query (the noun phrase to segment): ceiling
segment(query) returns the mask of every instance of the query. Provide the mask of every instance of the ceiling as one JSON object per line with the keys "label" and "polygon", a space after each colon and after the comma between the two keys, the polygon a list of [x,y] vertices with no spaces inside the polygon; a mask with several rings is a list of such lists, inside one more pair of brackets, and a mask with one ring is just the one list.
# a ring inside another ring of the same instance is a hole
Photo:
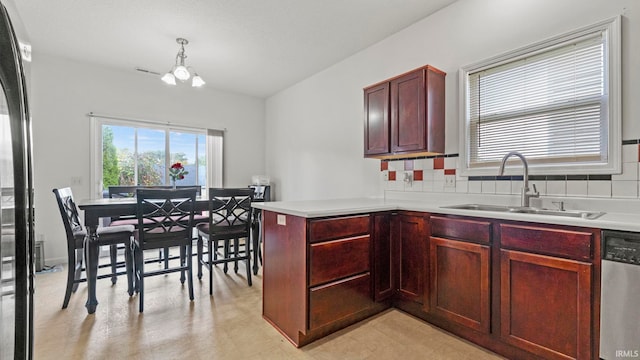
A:
{"label": "ceiling", "polygon": [[408,26],[455,1],[451,0],[161,0],[16,0],[15,4],[32,45],[34,57],[42,53],[129,71],[136,76],[155,76],[136,72],[137,67],[160,73],[168,71],[174,63],[178,47],[175,40],[179,36],[188,39],[186,64],[192,66],[204,79],[209,87],[261,97],[267,97],[330,66]]}

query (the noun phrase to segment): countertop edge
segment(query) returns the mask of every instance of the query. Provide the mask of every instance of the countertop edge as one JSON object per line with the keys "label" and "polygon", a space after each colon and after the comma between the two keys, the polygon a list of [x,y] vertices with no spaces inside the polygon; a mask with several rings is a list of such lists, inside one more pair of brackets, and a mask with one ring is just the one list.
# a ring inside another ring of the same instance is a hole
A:
{"label": "countertop edge", "polygon": [[446,203],[434,203],[426,204],[422,202],[403,200],[392,200],[363,198],[357,199],[316,200],[255,203],[251,205],[259,209],[306,218],[315,218],[389,211],[409,211],[424,212],[433,214],[456,215],[479,218],[484,218],[561,225],[627,231],[633,231],[640,232],[640,214],[608,212],[596,219],[571,218],[548,215],[513,213],[443,208],[442,206],[455,205]]}

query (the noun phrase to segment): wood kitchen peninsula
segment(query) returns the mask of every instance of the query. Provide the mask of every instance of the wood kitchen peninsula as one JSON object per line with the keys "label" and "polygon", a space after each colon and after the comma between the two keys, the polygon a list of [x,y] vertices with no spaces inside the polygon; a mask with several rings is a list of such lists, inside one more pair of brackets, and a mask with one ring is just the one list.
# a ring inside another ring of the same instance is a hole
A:
{"label": "wood kitchen peninsula", "polygon": [[397,308],[508,358],[533,359],[596,359],[598,354],[600,289],[600,228],[640,231],[630,215],[610,214],[595,220],[440,208],[456,200],[451,198],[428,201],[387,200],[379,198],[264,203],[255,205],[264,211],[263,318],[270,323],[295,346],[300,347],[391,307]]}
{"label": "wood kitchen peninsula", "polygon": [[[282,212],[264,211],[263,216],[264,241],[263,262],[263,316],[291,342],[299,347],[388,308],[390,304],[376,303],[371,299],[372,260],[370,228],[371,221],[368,214],[317,219],[311,219]],[[381,207],[384,201],[374,201]]]}

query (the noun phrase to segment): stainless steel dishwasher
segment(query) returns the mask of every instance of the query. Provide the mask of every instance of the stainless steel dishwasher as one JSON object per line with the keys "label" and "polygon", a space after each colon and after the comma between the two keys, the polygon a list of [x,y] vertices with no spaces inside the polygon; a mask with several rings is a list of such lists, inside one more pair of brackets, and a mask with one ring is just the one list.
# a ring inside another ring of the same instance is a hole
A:
{"label": "stainless steel dishwasher", "polygon": [[605,360],[624,359],[640,359],[640,233],[613,231],[602,231],[602,240],[601,315],[600,342],[600,358]]}

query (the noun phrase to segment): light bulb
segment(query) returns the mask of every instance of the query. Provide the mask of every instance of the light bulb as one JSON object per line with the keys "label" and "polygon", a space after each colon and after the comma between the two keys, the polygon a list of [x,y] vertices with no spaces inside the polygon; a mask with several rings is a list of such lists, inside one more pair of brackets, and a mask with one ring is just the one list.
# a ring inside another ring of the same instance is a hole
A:
{"label": "light bulb", "polygon": [[202,87],[205,83],[205,82],[196,72],[192,80],[192,86],[195,87]]}
{"label": "light bulb", "polygon": [[176,85],[175,77],[171,72],[167,72],[166,74],[162,76],[161,80],[167,84],[172,85]]}
{"label": "light bulb", "polygon": [[182,65],[179,65],[174,69],[173,73],[178,80],[184,81],[190,78],[190,74],[186,67]]}

